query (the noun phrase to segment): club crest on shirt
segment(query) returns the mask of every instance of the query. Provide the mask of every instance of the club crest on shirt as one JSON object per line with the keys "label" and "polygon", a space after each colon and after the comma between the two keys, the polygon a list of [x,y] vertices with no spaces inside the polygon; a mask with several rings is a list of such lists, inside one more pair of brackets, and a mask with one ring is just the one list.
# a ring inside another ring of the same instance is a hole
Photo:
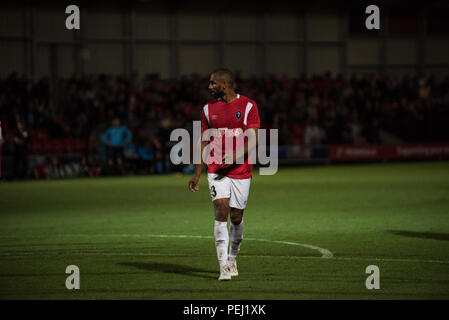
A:
{"label": "club crest on shirt", "polygon": [[240,119],[241,117],[241,112],[239,111],[237,111],[236,114],[237,119]]}

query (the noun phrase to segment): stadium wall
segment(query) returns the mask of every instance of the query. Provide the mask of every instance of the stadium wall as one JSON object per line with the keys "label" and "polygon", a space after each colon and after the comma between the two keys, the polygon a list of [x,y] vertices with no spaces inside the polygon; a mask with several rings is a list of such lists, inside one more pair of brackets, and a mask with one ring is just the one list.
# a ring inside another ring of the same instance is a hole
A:
{"label": "stadium wall", "polygon": [[334,74],[343,73],[388,72],[401,75],[419,72],[433,72],[439,75],[449,74],[449,31],[435,32],[428,23],[433,20],[428,10],[405,17],[397,17],[390,11],[384,20],[380,33],[369,33],[362,29],[364,13],[357,11],[359,18],[354,29],[350,11],[288,10],[287,4],[282,12],[258,12],[250,10],[216,12],[172,10],[132,7],[97,7],[85,5],[81,6],[81,29],[77,31],[65,29],[65,7],[62,3],[36,6],[5,5],[0,12],[0,60],[9,62],[0,65],[0,77],[5,77],[12,72],[25,73],[36,79],[43,77],[68,77],[73,74],[131,74],[136,71],[141,76],[158,72],[164,80],[194,73],[205,74],[220,66],[226,66],[234,70],[240,70],[243,76],[274,74],[294,76],[320,74],[329,71]]}

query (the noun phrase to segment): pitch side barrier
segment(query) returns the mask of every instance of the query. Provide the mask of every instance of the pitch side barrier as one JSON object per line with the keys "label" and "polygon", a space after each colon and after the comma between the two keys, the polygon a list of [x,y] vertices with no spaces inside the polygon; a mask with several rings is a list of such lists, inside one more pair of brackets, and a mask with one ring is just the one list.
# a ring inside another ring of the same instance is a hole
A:
{"label": "pitch side barrier", "polygon": [[[294,146],[278,146],[278,166],[310,165],[348,163],[378,162],[385,161],[402,161],[425,160],[449,160],[449,142],[443,142],[441,143],[421,143],[407,144],[385,145],[326,145],[312,146],[308,145]],[[37,155],[33,154],[32,150],[29,150],[29,168],[35,173],[32,178],[45,179],[46,177],[44,173],[39,174],[39,169],[45,161],[46,155]],[[79,174],[82,157],[81,154],[74,154],[70,156],[55,156],[59,159],[70,160],[70,172],[63,177],[71,177],[82,176]],[[1,158],[2,176],[3,180],[12,174],[13,160],[12,155],[4,156]],[[256,167],[265,167],[257,161]],[[266,151],[271,157],[269,147]]]}
{"label": "pitch side barrier", "polygon": [[321,164],[325,164],[329,163],[328,152],[329,146],[324,145],[316,146],[300,145],[302,146],[278,146],[278,161],[280,166],[285,166]]}
{"label": "pitch side barrier", "polygon": [[279,166],[318,164],[355,163],[389,161],[437,160],[449,160],[449,142],[443,143],[418,143],[406,144],[384,145],[331,145],[309,146],[305,145],[299,146],[279,146]]}
{"label": "pitch side barrier", "polygon": [[386,145],[349,146],[342,145],[338,146],[334,145],[329,147],[329,159],[330,163],[355,162],[395,161],[422,160],[445,160],[449,159],[449,142],[444,142],[442,143],[424,143],[408,144]]}

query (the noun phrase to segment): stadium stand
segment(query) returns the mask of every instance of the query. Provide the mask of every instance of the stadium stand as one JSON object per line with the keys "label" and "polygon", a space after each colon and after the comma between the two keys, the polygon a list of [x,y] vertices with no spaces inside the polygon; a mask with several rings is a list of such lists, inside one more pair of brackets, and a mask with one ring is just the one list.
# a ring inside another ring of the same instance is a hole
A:
{"label": "stadium stand", "polygon": [[[210,99],[207,89],[208,76],[193,75],[176,81],[163,80],[153,76],[137,81],[137,74],[131,77],[106,75],[75,77],[59,81],[57,104],[51,107],[49,80],[44,78],[33,83],[24,76],[12,75],[0,81],[0,113],[5,141],[2,152],[6,157],[13,154],[12,140],[17,130],[16,121],[24,121],[32,134],[27,155],[40,158],[39,162],[44,168],[52,163],[52,157],[59,157],[62,163],[71,162],[82,163],[85,169],[77,174],[90,175],[94,172],[99,173],[106,162],[105,148],[100,138],[114,117],[119,117],[121,122],[132,132],[134,146],[147,148],[154,158],[155,167],[149,170],[134,164],[129,166],[127,173],[139,171],[162,173],[180,169],[166,164],[167,142],[167,132],[175,128],[192,128],[192,121],[199,119],[202,106]],[[263,129],[279,128],[279,146],[290,146],[355,145],[360,146],[399,143],[412,143],[439,142],[449,140],[449,132],[446,126],[449,119],[449,77],[439,78],[433,75],[424,76],[400,76],[367,74],[358,78],[353,74],[347,79],[327,73],[321,76],[292,78],[276,76],[242,78],[237,74],[238,92],[253,97],[258,102]],[[27,175],[37,177],[43,176],[30,170]],[[7,173],[13,164],[5,165]],[[146,163],[147,157],[136,163]]]}

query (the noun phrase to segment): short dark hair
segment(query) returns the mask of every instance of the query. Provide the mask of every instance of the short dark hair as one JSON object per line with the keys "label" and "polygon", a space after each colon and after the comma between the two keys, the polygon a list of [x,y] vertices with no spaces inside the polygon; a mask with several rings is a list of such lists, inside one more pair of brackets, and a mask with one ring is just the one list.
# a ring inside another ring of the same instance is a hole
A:
{"label": "short dark hair", "polygon": [[232,71],[226,68],[219,68],[221,69],[217,69],[212,73],[219,77],[219,79],[229,84],[229,86],[233,89],[235,89],[236,85],[235,83],[235,79],[234,75]]}

